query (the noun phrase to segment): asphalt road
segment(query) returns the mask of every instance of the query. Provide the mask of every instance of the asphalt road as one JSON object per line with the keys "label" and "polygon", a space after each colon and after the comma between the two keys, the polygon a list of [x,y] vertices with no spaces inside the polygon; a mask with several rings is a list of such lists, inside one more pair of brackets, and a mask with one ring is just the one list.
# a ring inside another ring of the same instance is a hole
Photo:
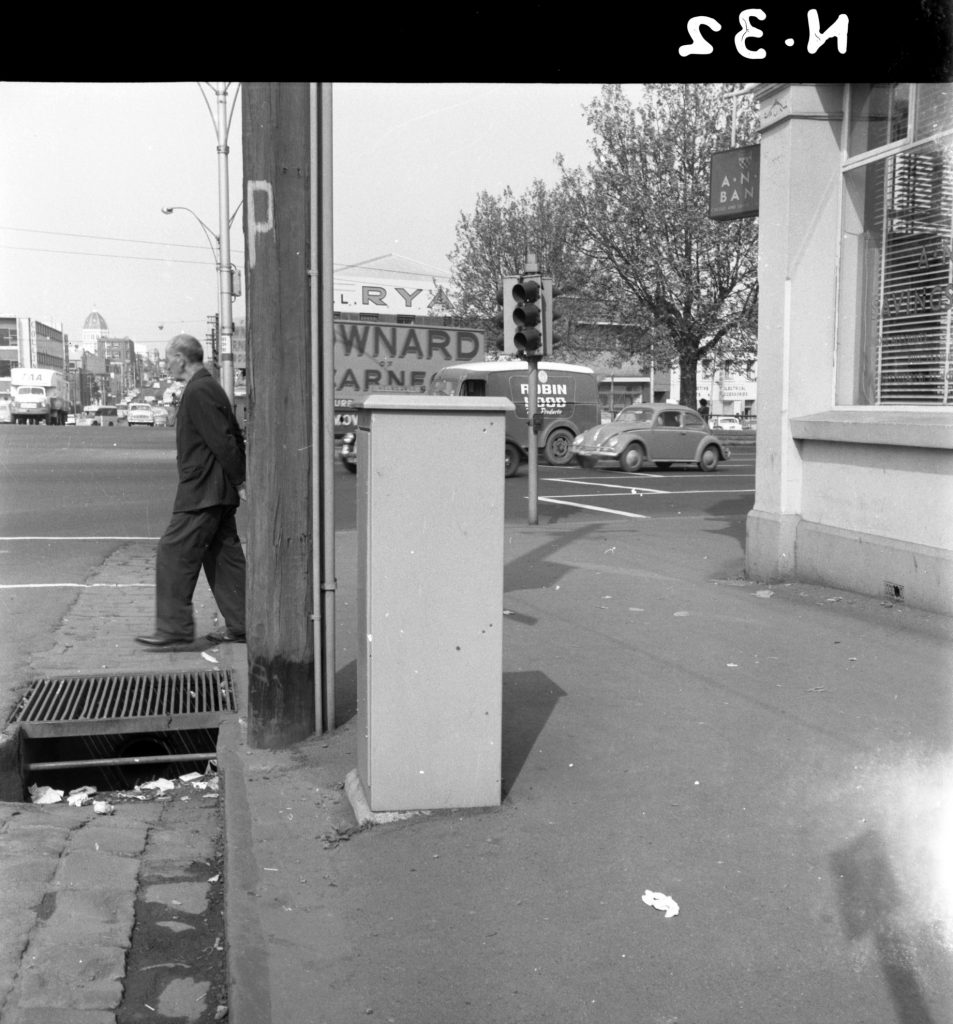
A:
{"label": "asphalt road", "polygon": [[[0,428],[0,627],[0,715],[5,714],[16,688],[23,685],[31,651],[44,648],[90,576],[116,548],[133,539],[158,539],[169,519],[176,482],[174,431],[168,428],[15,427],[3,424]],[[703,517],[724,523],[725,528],[741,530],[754,498],[754,447],[731,440],[734,455],[711,474],[689,466],[629,475],[607,465],[606,469],[540,466],[538,474],[538,524],[572,521],[579,524],[632,522],[647,518]],[[336,461],[334,472],[335,529],[355,529],[357,478]],[[529,473],[524,465],[519,474],[505,481],[505,518],[510,525],[528,522]],[[239,532],[244,535],[249,507],[243,505],[238,514]]]}
{"label": "asphalt road", "polygon": [[[574,464],[562,467],[539,464],[537,517],[539,525],[570,521],[581,525],[594,523],[669,517],[743,518],[754,505],[755,453],[754,435],[746,435],[743,440],[726,437],[733,454],[713,472],[705,473],[690,465],[677,465],[663,471],[651,466],[637,474],[624,473],[613,463],[605,462],[595,469],[584,469]],[[528,522],[529,468],[524,463],[517,475],[505,480],[505,520],[513,524]],[[335,474],[336,529],[353,528],[355,520],[356,476],[342,471],[338,462]]]}

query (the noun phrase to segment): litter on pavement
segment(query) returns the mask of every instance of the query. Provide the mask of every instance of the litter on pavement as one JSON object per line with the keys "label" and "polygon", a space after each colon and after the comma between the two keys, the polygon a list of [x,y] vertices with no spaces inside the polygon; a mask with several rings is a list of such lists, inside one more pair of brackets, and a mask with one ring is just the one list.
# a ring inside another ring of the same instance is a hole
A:
{"label": "litter on pavement", "polygon": [[665,912],[664,916],[667,918],[673,917],[679,913],[679,906],[671,897],[662,893],[646,890],[642,897],[642,901],[647,905]]}
{"label": "litter on pavement", "polygon": [[51,804],[59,802],[63,800],[64,790],[58,790],[48,786],[38,786],[34,784],[29,787],[31,800],[34,804],[43,805]]}
{"label": "litter on pavement", "polygon": [[67,795],[67,802],[70,806],[79,807],[84,806],[90,802],[92,797],[97,791],[97,787],[86,785],[73,790]]}

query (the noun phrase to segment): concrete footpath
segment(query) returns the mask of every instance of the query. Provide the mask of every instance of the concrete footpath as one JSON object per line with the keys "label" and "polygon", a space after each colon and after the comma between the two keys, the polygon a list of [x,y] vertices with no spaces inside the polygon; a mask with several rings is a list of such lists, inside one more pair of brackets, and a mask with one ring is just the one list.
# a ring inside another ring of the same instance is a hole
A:
{"label": "concrete footpath", "polygon": [[[234,671],[239,691],[239,717],[219,734],[219,769],[224,797],[224,889],[228,966],[228,1020],[241,1024],[343,1024],[371,1019],[394,1024],[953,1024],[953,726],[951,621],[886,601],[802,584],[769,585],[743,579],[743,519],[649,519],[605,524],[548,517],[538,525],[507,528],[504,607],[503,800],[498,808],[414,815],[391,823],[358,823],[344,781],[356,766],[356,534],[338,534],[336,728],[283,751],[253,750],[245,743],[245,647],[223,647],[204,652]],[[0,897],[7,926],[0,949],[0,1020],[111,1024],[124,978],[121,954],[66,976],[60,991],[89,992],[94,975],[102,995],[41,1003],[30,986],[39,954],[50,979],[66,970],[47,945],[82,941],[87,903],[50,916],[48,893],[108,884],[117,893],[112,947],[121,951],[150,823],[66,808],[0,804]],[[50,653],[35,660],[46,671],[211,666],[201,651],[157,655],[136,650],[131,637],[151,625],[152,590],[144,587],[82,590]],[[103,584],[151,580],[151,546],[131,544],[109,559],[98,576]],[[89,853],[90,828],[112,832],[108,868]],[[201,633],[216,625],[208,594],[200,592],[196,615]],[[9,842],[17,828],[32,833],[18,846]],[[77,614],[89,616],[70,638]]]}

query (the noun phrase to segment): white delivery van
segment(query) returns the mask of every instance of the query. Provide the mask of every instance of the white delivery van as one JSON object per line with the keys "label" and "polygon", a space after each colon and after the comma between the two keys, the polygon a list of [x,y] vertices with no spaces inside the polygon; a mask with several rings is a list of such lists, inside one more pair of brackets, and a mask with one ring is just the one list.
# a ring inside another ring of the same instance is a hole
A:
{"label": "white delivery van", "polygon": [[[597,380],[593,370],[585,366],[541,361],[538,365],[537,410],[540,426],[537,436],[540,455],[551,465],[561,466],[573,462],[572,442],[575,436],[600,422]],[[514,476],[527,456],[529,440],[528,405],[529,366],[521,361],[462,363],[444,367],[434,373],[428,390],[432,395],[509,398],[515,409],[506,415],[505,475]]]}

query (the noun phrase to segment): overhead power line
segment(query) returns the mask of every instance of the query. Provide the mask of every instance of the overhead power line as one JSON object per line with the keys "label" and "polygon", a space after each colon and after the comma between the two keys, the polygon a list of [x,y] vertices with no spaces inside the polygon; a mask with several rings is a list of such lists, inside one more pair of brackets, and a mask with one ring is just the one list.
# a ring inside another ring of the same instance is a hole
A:
{"label": "overhead power line", "polygon": [[204,249],[205,245],[188,243],[163,242],[140,239],[133,239],[111,236],[104,236],[82,233],[75,233],[26,228],[0,225],[0,230],[33,233],[90,240],[116,241],[124,243],[150,245],[164,247],[174,247],[196,249]]}
{"label": "overhead power line", "polygon": [[209,260],[202,261],[179,259],[171,257],[154,257],[119,254],[50,249],[0,244],[0,249],[56,254],[108,258],[124,260],[130,260],[186,264],[208,266]]}

